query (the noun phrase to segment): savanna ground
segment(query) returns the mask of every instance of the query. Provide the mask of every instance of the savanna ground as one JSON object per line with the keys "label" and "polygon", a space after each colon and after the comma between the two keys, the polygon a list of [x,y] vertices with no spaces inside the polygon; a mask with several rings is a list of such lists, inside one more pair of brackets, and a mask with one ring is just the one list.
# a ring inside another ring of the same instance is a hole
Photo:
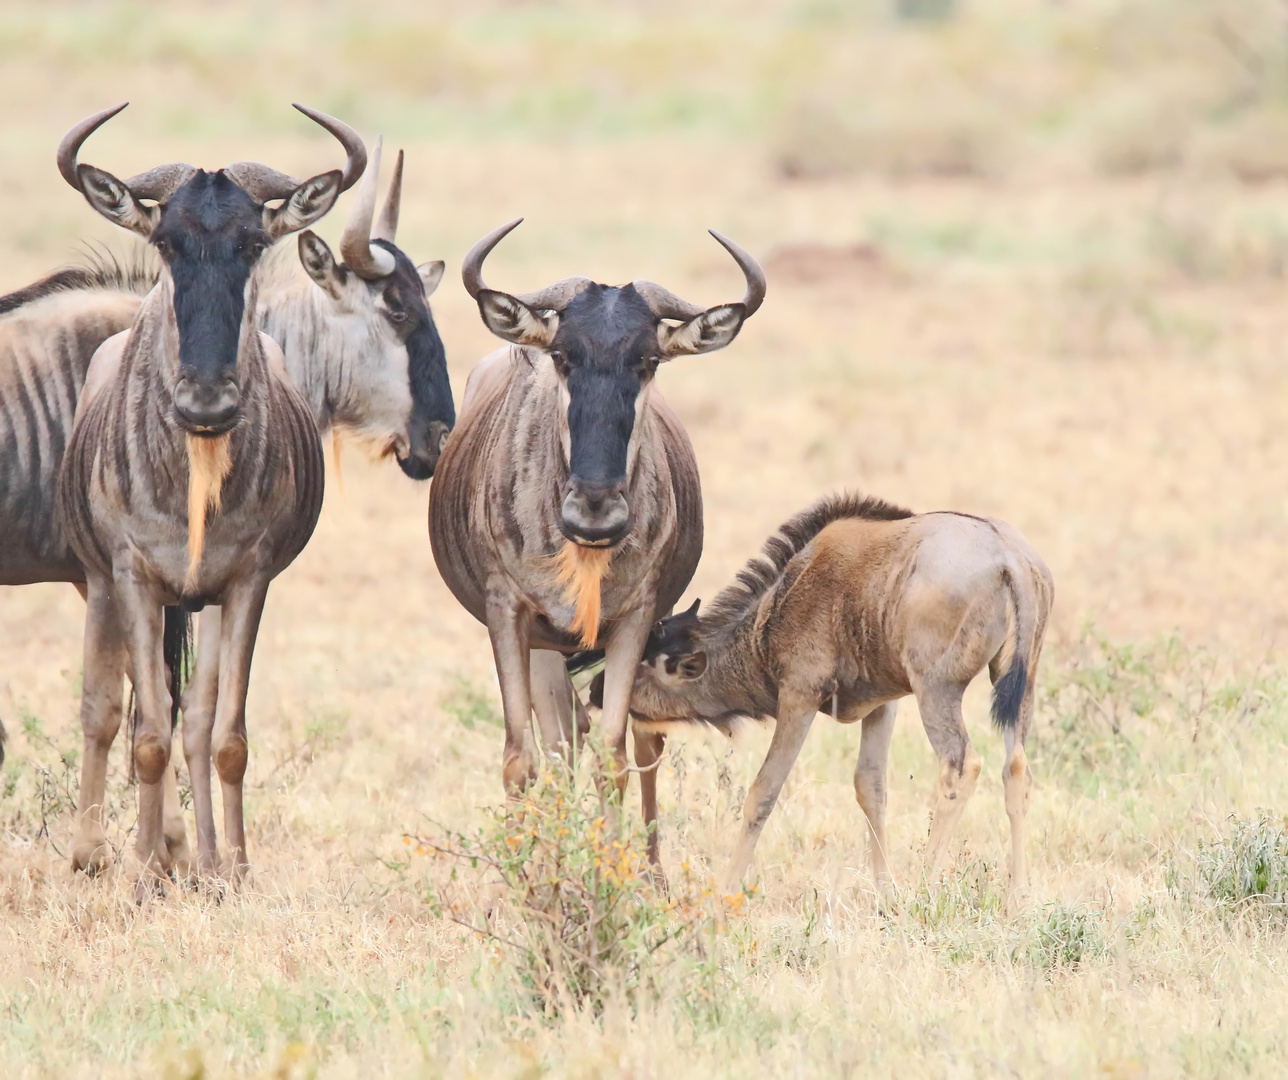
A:
{"label": "savanna ground", "polygon": [[[250,883],[226,898],[176,889],[140,910],[119,874],[90,880],[67,871],[77,769],[81,602],[68,586],[8,589],[0,600],[0,710],[12,736],[0,787],[0,1072],[5,1076],[288,1076],[1281,1076],[1288,1067],[1287,641],[1288,491],[1288,16],[1277,2],[1119,2],[816,2],[439,5],[61,4],[0,6],[4,289],[73,258],[82,239],[125,243],[56,178],[53,146],[73,119],[128,96],[136,103],[87,146],[85,158],[124,175],[174,157],[208,165],[254,156],[299,173],[331,166],[335,149],[287,108],[296,99],[333,111],[409,152],[401,243],[416,259],[447,258],[450,272],[434,303],[458,396],[472,361],[493,347],[455,273],[474,238],[518,213],[529,220],[491,260],[490,280],[520,291],[572,272],[614,282],[645,275],[708,304],[738,293],[737,272],[703,230],[719,227],[766,260],[770,297],[730,350],[668,364],[659,383],[694,437],[706,493],[707,550],[689,595],[713,596],[777,523],[823,492],[851,486],[914,506],[1000,515],[1020,527],[1052,566],[1059,589],[1031,742],[1033,904],[1008,917],[1000,741],[988,728],[986,686],[972,687],[966,717],[987,766],[942,885],[919,881],[935,767],[911,703],[904,704],[891,762],[891,844],[898,903],[878,914],[850,780],[859,733],[821,718],[759,846],[753,890],[732,899],[710,894],[768,735],[678,740],[660,774],[669,902],[637,879],[637,848],[614,849],[584,788],[541,787],[525,817],[499,820],[501,727],[486,633],[458,608],[433,569],[425,527],[428,488],[349,452],[310,547],[272,589],[251,685]],[[128,849],[134,813],[122,738],[108,784],[113,842]],[[320,231],[337,238],[347,199]]]}

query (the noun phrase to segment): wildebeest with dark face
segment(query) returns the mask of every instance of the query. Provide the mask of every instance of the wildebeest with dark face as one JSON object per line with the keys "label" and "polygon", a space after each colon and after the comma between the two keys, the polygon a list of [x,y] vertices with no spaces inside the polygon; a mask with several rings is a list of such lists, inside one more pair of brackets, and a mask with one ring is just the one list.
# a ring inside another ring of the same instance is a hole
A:
{"label": "wildebeest with dark face", "polygon": [[626,780],[625,733],[632,677],[651,624],[678,599],[696,567],[702,544],[701,495],[694,453],[685,432],[653,384],[659,365],[676,356],[710,351],[728,345],[764,298],[765,281],[757,262],[735,244],[713,233],[743,270],[748,288],[742,301],[702,309],[645,280],[614,288],[571,277],[535,293],[512,295],[487,288],[481,277],[482,261],[517,220],[481,239],[464,261],[463,279],[489,329],[512,345],[483,360],[470,377],[458,426],[440,462],[431,498],[430,530],[435,560],[448,586],[467,609],[488,626],[501,685],[506,725],[503,779],[511,792],[525,785],[535,768],[523,738],[535,702],[545,741],[558,746],[568,735],[540,706],[566,678],[556,655],[529,650],[569,652],[601,642],[606,651],[604,737],[615,758],[619,788]]}
{"label": "wildebeest with dark face", "polygon": [[219,695],[211,729],[185,723],[185,742],[197,814],[199,869],[213,873],[217,863],[210,785],[211,749],[221,781],[233,876],[246,865],[241,786],[247,759],[244,707],[250,661],[269,582],[295,558],[310,536],[321,506],[323,471],[318,433],[307,406],[288,378],[278,346],[258,329],[258,262],[270,243],[319,219],[365,166],[365,149],[352,131],[310,112],[346,143],[347,166],[300,182],[259,163],[245,162],[212,173],[182,164],[163,165],[126,182],[75,159],[82,141],[120,108],[98,114],[72,128],[59,147],[59,170],[100,214],[152,241],[162,259],[161,279],[142,304],[131,330],[100,347],[87,376],[59,482],[60,512],[73,550],[85,569],[88,605],[82,707],[86,750],[74,864],[92,867],[103,855],[101,811],[106,753],[119,723],[119,673],[127,660],[139,705],[133,756],[141,787],[137,855],[149,872],[164,872],[169,860],[162,834],[162,783],[170,753],[170,692],[161,647],[163,606],[220,604]]}

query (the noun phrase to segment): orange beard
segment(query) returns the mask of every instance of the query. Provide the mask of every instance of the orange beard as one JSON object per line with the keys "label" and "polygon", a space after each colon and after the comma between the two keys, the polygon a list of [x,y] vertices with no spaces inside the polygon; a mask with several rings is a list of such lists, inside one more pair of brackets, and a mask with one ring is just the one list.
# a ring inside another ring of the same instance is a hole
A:
{"label": "orange beard", "polygon": [[596,646],[601,614],[601,583],[608,573],[613,553],[612,548],[588,548],[566,541],[554,557],[556,582],[563,586],[563,600],[574,605],[574,616],[570,630],[579,637],[582,648],[591,649]]}
{"label": "orange beard", "polygon": [[217,513],[221,505],[222,484],[231,468],[230,446],[231,438],[230,433],[213,438],[187,435],[187,446],[189,466],[188,521],[188,562],[185,591],[196,590],[204,545],[204,536],[208,509]]}

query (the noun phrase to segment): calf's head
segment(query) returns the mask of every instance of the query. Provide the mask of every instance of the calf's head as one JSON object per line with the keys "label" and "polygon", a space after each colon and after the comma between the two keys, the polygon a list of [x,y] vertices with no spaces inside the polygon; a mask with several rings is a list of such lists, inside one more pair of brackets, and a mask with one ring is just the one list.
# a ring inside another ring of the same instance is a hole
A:
{"label": "calf's head", "polygon": [[247,297],[254,289],[252,274],[264,251],[280,237],[308,226],[329,211],[340,192],[355,183],[366,165],[366,150],[356,133],[336,119],[295,106],[333,134],[347,150],[345,169],[326,172],[301,182],[258,162],[241,162],[211,173],[180,162],[162,165],[124,181],[103,170],[76,161],[81,143],[125,105],[93,115],[71,129],[60,144],[57,161],[61,174],[104,217],[147,238],[159,253],[173,291],[173,317],[179,340],[179,362],[170,387],[176,424],[193,434],[218,435],[234,427],[240,415],[241,392],[237,360],[244,332],[255,327]]}
{"label": "calf's head", "polygon": [[597,284],[584,277],[567,278],[535,293],[513,295],[487,288],[480,271],[487,254],[523,219],[515,220],[481,239],[467,256],[462,270],[466,288],[477,301],[485,325],[501,339],[544,351],[550,358],[560,383],[562,400],[561,432],[568,474],[562,498],[560,528],[566,539],[584,546],[612,546],[624,540],[632,526],[628,479],[635,449],[636,419],[658,365],[676,356],[714,351],[732,342],[746,318],[756,311],[765,295],[765,277],[754,259],[729,239],[711,232],[741,267],[747,283],[743,300],[702,310],[652,282],[640,280],[618,287]]}
{"label": "calf's head", "polygon": [[444,265],[441,260],[416,266],[394,242],[398,223],[404,158],[400,150],[387,199],[373,227],[382,142],[378,140],[341,241],[341,262],[337,262],[328,245],[310,230],[299,235],[299,252],[304,269],[330,300],[333,316],[358,343],[346,352],[351,363],[346,375],[348,402],[334,420],[385,452],[393,454],[406,475],[417,480],[430,478],[456,418],[443,345],[427,300],[441,281]]}

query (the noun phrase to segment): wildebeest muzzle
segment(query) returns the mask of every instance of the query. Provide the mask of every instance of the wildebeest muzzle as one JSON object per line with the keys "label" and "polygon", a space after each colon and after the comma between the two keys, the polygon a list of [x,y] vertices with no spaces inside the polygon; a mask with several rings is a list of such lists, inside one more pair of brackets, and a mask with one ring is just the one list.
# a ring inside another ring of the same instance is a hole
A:
{"label": "wildebeest muzzle", "polygon": [[236,423],[239,415],[240,391],[235,380],[226,378],[208,384],[181,376],[173,392],[174,410],[180,426],[193,433],[218,435],[230,430]]}
{"label": "wildebeest muzzle", "polygon": [[631,528],[631,513],[625,494],[626,482],[607,483],[583,481],[573,478],[561,506],[560,530],[567,539],[582,546],[611,546],[625,538]]}

